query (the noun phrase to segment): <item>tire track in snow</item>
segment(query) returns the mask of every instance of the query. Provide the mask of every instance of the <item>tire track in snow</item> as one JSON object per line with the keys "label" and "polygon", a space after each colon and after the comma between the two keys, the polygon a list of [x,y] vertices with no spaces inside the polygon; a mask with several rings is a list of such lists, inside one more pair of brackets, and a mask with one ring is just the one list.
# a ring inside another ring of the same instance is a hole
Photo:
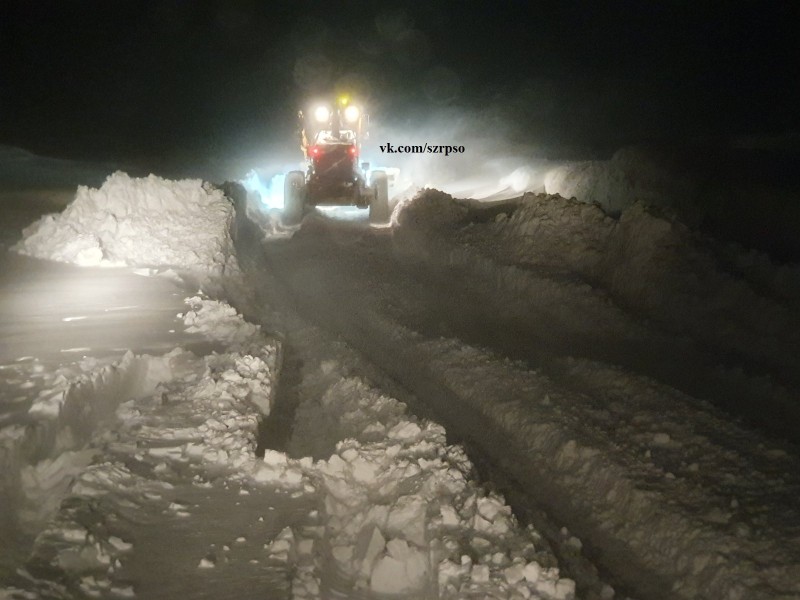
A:
{"label": "tire track in snow", "polygon": [[[546,513],[536,506],[522,481],[533,477],[529,471],[522,480],[515,479],[511,463],[522,464],[526,462],[523,454],[498,453],[486,447],[484,435],[491,428],[496,448],[504,448],[505,437],[504,432],[488,423],[478,412],[466,407],[434,377],[427,377],[416,361],[407,359],[404,352],[394,355],[391,337],[371,336],[372,322],[354,323],[346,318],[341,322],[330,314],[344,301],[330,290],[315,297],[328,308],[321,308],[295,285],[304,268],[297,264],[281,264],[273,251],[279,254],[287,250],[283,242],[276,246],[270,245],[265,252],[265,264],[252,259],[241,263],[261,282],[259,286],[266,305],[279,307],[277,315],[262,316],[262,325],[269,329],[279,322],[285,330],[290,322],[284,344],[313,363],[317,361],[323,341],[309,343],[308,336],[319,336],[308,331],[315,329],[294,315],[294,310],[349,343],[344,347],[340,342],[327,342],[339,347],[338,353],[355,354],[345,369],[366,377],[412,407],[417,415],[447,423],[448,442],[466,445],[480,474],[491,487],[502,491],[524,522],[532,523],[547,539],[543,546],[553,552],[567,575],[577,580],[579,597],[590,599],[610,597],[611,589],[600,578],[596,568],[580,550],[580,542],[566,530],[555,524]],[[309,453],[318,457],[326,457],[333,447],[314,443],[308,446],[296,440],[287,447],[291,455],[298,456]],[[353,250],[358,241],[346,236],[337,240]],[[316,414],[298,414],[298,423],[313,421]],[[456,405],[463,419],[453,420],[450,413]],[[311,425],[304,438],[313,437],[313,430],[320,431],[319,426]],[[324,393],[324,389],[299,391],[303,395]],[[624,598],[624,585],[620,584],[616,598]],[[390,345],[381,347],[374,344],[379,340]],[[309,386],[308,381],[300,381],[298,387]],[[403,365],[411,365],[409,370],[404,370]]]}
{"label": "tire track in snow", "polygon": [[[402,314],[404,298],[392,297],[381,283],[392,263],[382,263],[368,252],[378,252],[372,242],[356,233],[346,253],[335,247],[348,231],[340,225],[327,226],[313,220],[298,239],[276,252],[284,265],[277,267],[302,311],[338,334],[427,401],[443,401],[442,414],[457,411],[457,418],[439,418],[452,430],[460,423],[469,432],[465,436],[485,440],[481,451],[514,474],[517,480],[537,483],[529,488],[533,496],[582,536],[613,572],[641,595],[652,598],[689,597],[793,597],[796,567],[790,553],[782,556],[779,539],[761,541],[742,530],[738,535],[715,522],[713,513],[695,515],[670,501],[680,495],[665,493],[670,481],[651,461],[625,462],[601,430],[581,425],[580,415],[558,414],[580,395],[574,386],[552,381],[484,354],[483,365],[495,375],[487,381],[470,379],[470,369],[460,369],[466,357],[482,353],[457,341],[439,342],[416,335],[385,316]],[[530,414],[531,397],[558,405]],[[516,387],[503,385],[504,380],[520,382],[519,377],[533,379]],[[481,414],[469,418],[465,403]],[[773,569],[763,570],[760,563],[766,559]],[[561,367],[561,377],[568,382],[567,368]],[[723,439],[720,457],[728,452]],[[361,264],[342,266],[347,259]],[[304,235],[318,238],[303,242]],[[402,294],[402,287],[390,291]],[[331,233],[326,227],[341,229]]]}

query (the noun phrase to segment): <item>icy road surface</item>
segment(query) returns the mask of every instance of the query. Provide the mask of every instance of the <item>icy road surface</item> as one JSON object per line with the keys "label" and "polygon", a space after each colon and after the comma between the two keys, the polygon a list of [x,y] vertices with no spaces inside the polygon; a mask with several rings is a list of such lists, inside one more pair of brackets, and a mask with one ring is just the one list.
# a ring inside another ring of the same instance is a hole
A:
{"label": "icy road surface", "polygon": [[[759,316],[742,316],[752,306],[732,306],[727,314],[714,306],[728,302],[708,283],[707,299],[688,297],[704,281],[688,272],[677,297],[648,297],[648,267],[674,275],[662,263],[648,266],[640,247],[632,256],[639,279],[626,304],[616,288],[589,284],[580,264],[555,268],[525,264],[522,244],[511,245],[501,229],[517,206],[512,203],[473,211],[433,198],[434,207],[398,217],[402,226],[382,230],[334,213],[309,215],[292,239],[239,248],[240,260],[261,287],[262,298],[284,313],[296,311],[315,325],[342,338],[395,384],[395,395],[445,425],[451,439],[465,444],[471,457],[517,506],[519,516],[545,531],[562,565],[586,595],[609,593],[593,581],[588,556],[617,589],[642,598],[794,598],[800,595],[800,534],[798,456],[795,445],[780,439],[797,435],[796,422],[784,418],[797,413],[797,355],[785,352],[794,347],[796,314],[781,294],[727,280],[729,275],[711,272],[728,295],[759,289]],[[540,210],[551,210],[565,219],[561,236],[570,237],[569,227],[582,227],[584,236],[568,239],[570,259],[587,262],[598,250],[591,221],[599,218],[561,198]],[[643,217],[626,234],[643,245],[662,241],[649,227],[663,230],[663,225]],[[679,305],[674,313],[653,314],[655,300]],[[758,319],[785,319],[771,324],[774,333],[758,331]],[[529,220],[549,226],[554,217],[535,215]],[[761,333],[774,336],[771,343],[756,338]],[[729,325],[718,330],[714,318]],[[709,305],[716,313],[702,316]]]}

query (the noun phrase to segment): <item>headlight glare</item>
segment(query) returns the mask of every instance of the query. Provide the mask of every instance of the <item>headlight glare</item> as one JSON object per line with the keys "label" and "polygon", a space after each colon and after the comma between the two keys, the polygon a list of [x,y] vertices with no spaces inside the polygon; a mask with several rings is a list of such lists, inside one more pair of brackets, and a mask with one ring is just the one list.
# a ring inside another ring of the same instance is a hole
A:
{"label": "headlight glare", "polygon": [[321,123],[327,122],[330,117],[330,113],[329,109],[325,106],[318,106],[314,111],[314,115],[316,120]]}
{"label": "headlight glare", "polygon": [[345,119],[349,122],[353,122],[357,121],[360,115],[359,109],[355,105],[350,105],[345,109],[344,113]]}

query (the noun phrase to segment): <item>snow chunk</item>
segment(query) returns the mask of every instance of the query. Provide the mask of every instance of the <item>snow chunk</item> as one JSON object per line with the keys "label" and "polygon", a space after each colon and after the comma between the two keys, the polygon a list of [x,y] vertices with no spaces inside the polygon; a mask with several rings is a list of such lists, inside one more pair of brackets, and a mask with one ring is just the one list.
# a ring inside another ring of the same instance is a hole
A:
{"label": "snow chunk", "polygon": [[428,571],[427,559],[423,553],[409,546],[403,540],[392,540],[387,545],[388,554],[380,559],[373,570],[370,580],[370,587],[373,592],[380,594],[408,594],[422,589],[426,583]]}
{"label": "snow chunk", "polygon": [[360,564],[359,572],[363,575],[368,576],[372,571],[375,560],[384,550],[386,542],[378,527],[375,526],[363,529],[359,534],[355,548],[354,557]]}

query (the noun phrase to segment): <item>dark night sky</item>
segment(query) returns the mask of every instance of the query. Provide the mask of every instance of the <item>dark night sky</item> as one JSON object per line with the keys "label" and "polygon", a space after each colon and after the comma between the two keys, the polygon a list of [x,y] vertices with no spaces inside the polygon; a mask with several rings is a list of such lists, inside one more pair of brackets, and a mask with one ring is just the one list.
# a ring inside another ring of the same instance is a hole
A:
{"label": "dark night sky", "polygon": [[519,136],[539,136],[546,141],[595,147],[655,136],[772,133],[798,130],[798,74],[800,2],[649,2],[461,2],[289,1],[4,0],[0,9],[0,85],[0,142],[55,155],[94,158],[147,158],[155,160],[223,152],[230,148],[254,148],[265,140],[290,135],[293,114],[302,98],[345,85],[369,96],[373,114],[399,120],[446,106],[468,109],[501,118]]}

